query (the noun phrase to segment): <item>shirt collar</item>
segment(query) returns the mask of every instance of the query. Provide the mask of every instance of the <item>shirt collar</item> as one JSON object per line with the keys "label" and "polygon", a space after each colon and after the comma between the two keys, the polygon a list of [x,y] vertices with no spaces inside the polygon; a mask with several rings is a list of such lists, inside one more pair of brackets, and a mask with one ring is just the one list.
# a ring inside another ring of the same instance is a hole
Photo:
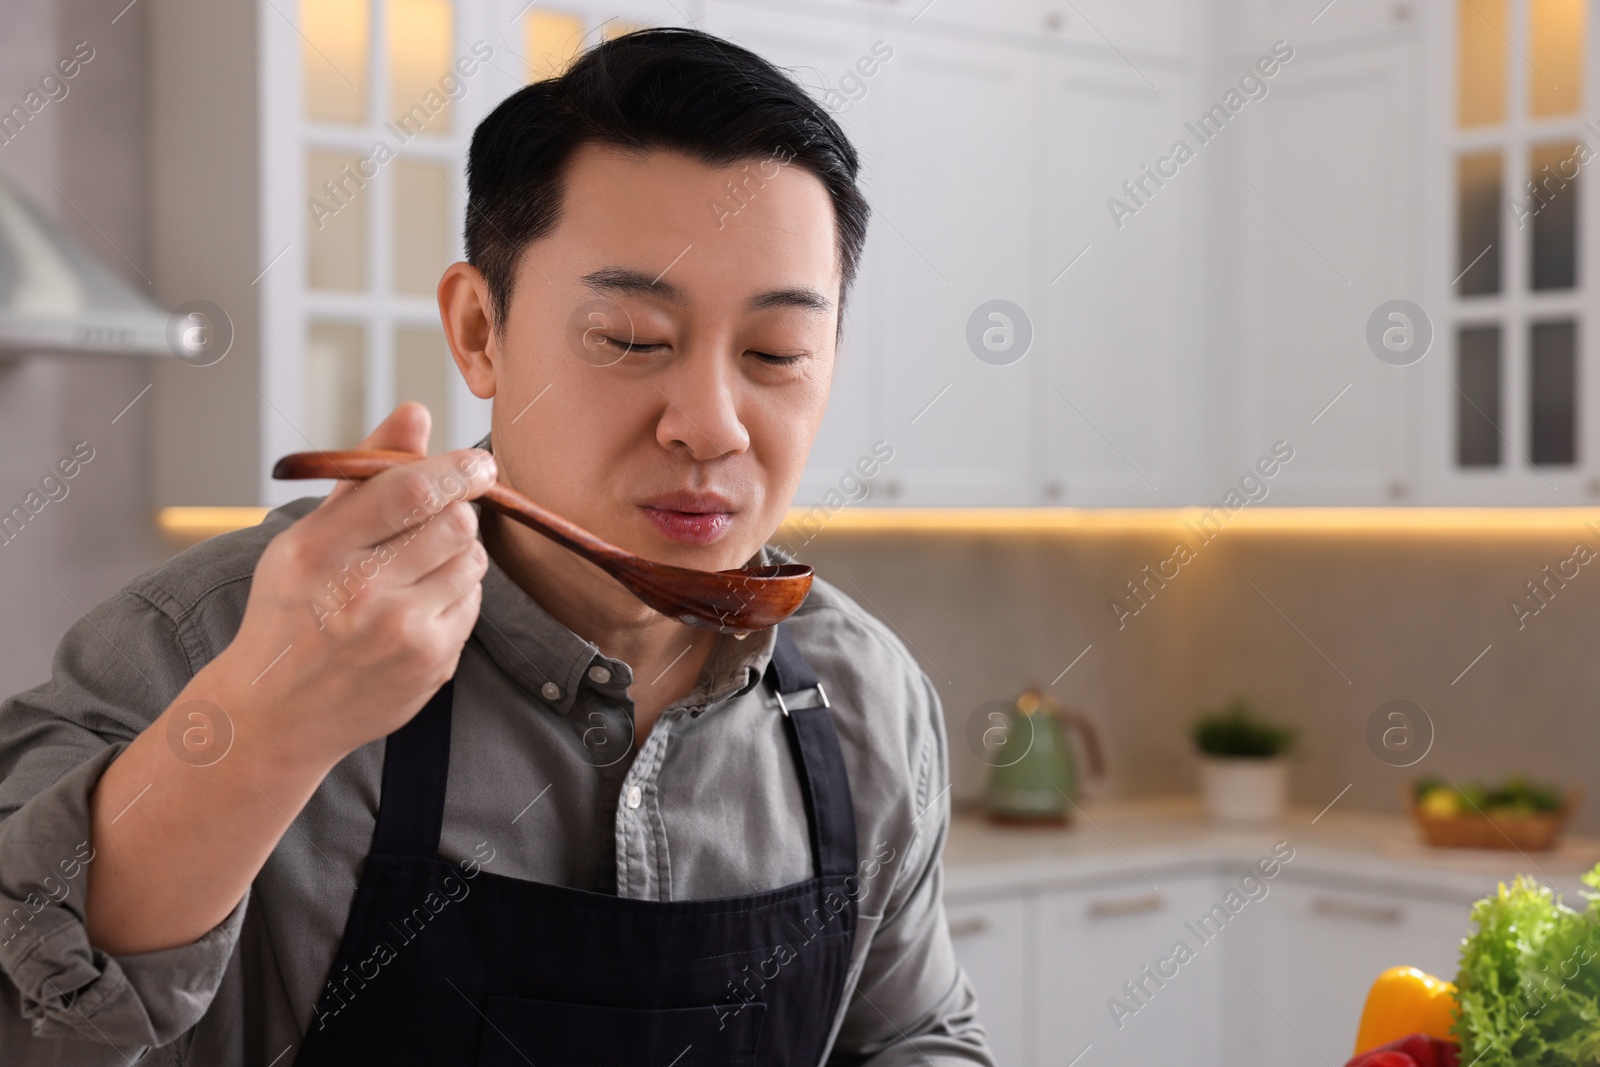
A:
{"label": "shirt collar", "polygon": [[[632,667],[623,661],[604,655],[597,646],[559,622],[509,576],[491,556],[482,582],[483,594],[474,633],[496,665],[542,703],[563,716],[570,713],[582,685],[621,699],[633,681]],[[714,703],[746,691],[761,681],[777,639],[775,628],[766,628],[742,640],[721,633],[696,686],[682,701],[694,715]],[[778,557],[776,551],[765,545],[747,565],[765,564]]]}

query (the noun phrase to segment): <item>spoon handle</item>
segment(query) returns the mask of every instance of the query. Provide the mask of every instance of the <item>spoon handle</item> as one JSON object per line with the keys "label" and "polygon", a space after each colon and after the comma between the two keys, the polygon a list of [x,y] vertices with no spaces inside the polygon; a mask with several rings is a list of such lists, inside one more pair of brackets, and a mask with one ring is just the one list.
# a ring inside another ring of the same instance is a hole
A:
{"label": "spoon handle", "polygon": [[[603,566],[624,559],[627,554],[617,547],[597,537],[563,517],[542,507],[504,483],[496,483],[482,495],[481,502]],[[341,451],[291,453],[278,460],[272,471],[273,478],[285,480],[330,478],[353,481],[365,480],[385,470],[427,458],[419,454],[392,450],[345,450]]]}

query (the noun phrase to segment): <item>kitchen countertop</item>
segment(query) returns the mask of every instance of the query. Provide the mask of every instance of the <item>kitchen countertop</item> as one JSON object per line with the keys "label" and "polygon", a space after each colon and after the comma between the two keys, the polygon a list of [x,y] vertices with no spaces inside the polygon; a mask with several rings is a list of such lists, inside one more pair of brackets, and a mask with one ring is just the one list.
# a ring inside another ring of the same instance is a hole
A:
{"label": "kitchen countertop", "polygon": [[1068,828],[995,825],[971,810],[954,814],[944,856],[946,897],[952,901],[1033,890],[1090,887],[1177,872],[1240,873],[1284,840],[1295,848],[1294,863],[1283,868],[1285,876],[1349,881],[1356,886],[1397,889],[1449,901],[1468,903],[1523,872],[1557,888],[1571,905],[1582,906],[1579,876],[1600,861],[1600,839],[1565,834],[1555,851],[1523,854],[1513,850],[1447,850],[1426,847],[1407,816],[1349,810],[1291,807],[1278,822],[1259,828],[1229,828],[1207,821],[1198,796],[1165,796],[1130,800],[1085,802]]}

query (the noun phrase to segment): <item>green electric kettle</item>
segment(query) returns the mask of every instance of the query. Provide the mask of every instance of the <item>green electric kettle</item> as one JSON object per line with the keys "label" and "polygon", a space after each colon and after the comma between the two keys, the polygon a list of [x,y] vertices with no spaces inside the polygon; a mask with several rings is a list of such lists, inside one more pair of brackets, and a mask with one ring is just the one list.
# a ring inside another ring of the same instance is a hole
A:
{"label": "green electric kettle", "polygon": [[985,799],[986,812],[995,822],[1068,824],[1079,796],[1080,774],[1068,728],[1072,728],[1082,740],[1091,774],[1099,778],[1104,772],[1098,733],[1082,711],[1064,706],[1037,688],[1028,688],[1007,709],[991,712],[992,724],[985,739],[986,750],[993,753]]}

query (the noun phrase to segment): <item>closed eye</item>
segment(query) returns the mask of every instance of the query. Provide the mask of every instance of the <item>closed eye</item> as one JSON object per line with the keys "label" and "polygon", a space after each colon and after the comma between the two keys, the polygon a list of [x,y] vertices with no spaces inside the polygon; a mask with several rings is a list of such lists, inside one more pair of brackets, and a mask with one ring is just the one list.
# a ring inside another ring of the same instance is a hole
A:
{"label": "closed eye", "polygon": [[[649,353],[669,348],[668,344],[643,342],[635,340],[631,342],[607,336],[601,335],[601,343],[621,349],[626,353]],[[806,357],[802,355],[782,356],[752,350],[749,354],[772,366],[786,366],[797,362]]]}
{"label": "closed eye", "polygon": [[637,341],[626,341],[602,335],[600,339],[603,344],[621,349],[625,352],[647,352],[667,348],[667,345],[660,343],[649,343]]}

